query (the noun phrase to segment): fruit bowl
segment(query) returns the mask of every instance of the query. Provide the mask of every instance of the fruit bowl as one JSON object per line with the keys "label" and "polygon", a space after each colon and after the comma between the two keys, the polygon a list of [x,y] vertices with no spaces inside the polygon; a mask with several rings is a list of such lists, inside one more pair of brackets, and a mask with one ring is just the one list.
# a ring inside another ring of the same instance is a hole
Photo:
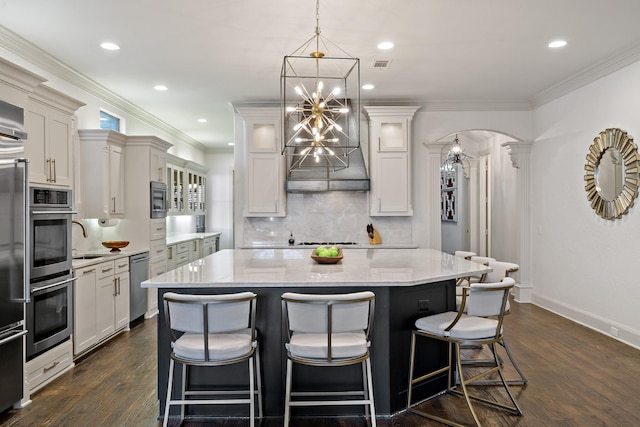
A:
{"label": "fruit bowl", "polygon": [[316,251],[314,250],[311,255],[311,257],[316,263],[321,264],[335,264],[339,262],[343,259],[343,254],[342,249],[338,248],[338,256],[327,256],[325,257],[316,255]]}
{"label": "fruit bowl", "polygon": [[111,252],[120,252],[120,249],[125,247],[129,245],[129,241],[105,241],[101,244],[105,247],[111,249],[110,253]]}

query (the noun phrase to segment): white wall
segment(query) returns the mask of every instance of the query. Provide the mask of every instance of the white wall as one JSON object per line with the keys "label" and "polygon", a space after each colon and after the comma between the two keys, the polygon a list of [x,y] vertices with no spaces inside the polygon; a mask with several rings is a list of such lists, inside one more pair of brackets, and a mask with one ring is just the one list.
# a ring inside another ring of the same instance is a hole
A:
{"label": "white wall", "polygon": [[229,249],[234,247],[233,230],[233,203],[234,155],[232,151],[227,152],[208,152],[205,157],[205,163],[209,169],[209,173],[207,177],[207,218],[206,227],[207,231],[221,232],[220,241],[220,249]]}
{"label": "white wall", "polygon": [[640,91],[640,63],[636,63],[535,110],[534,119],[535,141],[532,152],[533,187],[532,194],[533,302],[608,334],[612,326],[618,329],[620,339],[640,348],[640,244],[640,211],[638,206],[632,207],[627,215],[615,221],[605,220],[596,215],[589,205],[584,188],[584,167],[589,146],[600,131],[612,127],[620,128],[640,137],[640,99],[636,94]]}

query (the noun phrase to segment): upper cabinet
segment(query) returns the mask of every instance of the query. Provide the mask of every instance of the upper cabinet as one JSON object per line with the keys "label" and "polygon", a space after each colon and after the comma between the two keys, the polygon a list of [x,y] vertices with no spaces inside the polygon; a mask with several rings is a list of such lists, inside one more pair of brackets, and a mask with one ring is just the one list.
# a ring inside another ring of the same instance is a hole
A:
{"label": "upper cabinet", "polygon": [[370,134],[370,177],[371,181],[370,202],[370,216],[409,216],[413,215],[412,204],[410,155],[411,149],[411,125],[413,116],[419,107],[408,106],[392,107],[363,107],[369,117]]}
{"label": "upper cabinet", "polygon": [[284,159],[280,151],[281,121],[279,108],[242,108],[238,110],[243,119],[246,174],[245,197],[245,209],[243,213],[245,217],[282,217],[286,215],[285,170]]}
{"label": "upper cabinet", "polygon": [[125,211],[125,173],[124,150],[127,137],[116,131],[100,129],[92,130],[79,130],[81,167],[83,175],[82,184],[82,201],[85,217],[105,219],[114,218],[123,218]]}
{"label": "upper cabinet", "polygon": [[203,214],[206,210],[206,182],[208,169],[197,163],[185,160],[169,154],[167,154],[166,167],[166,173],[168,209],[168,214],[174,215],[195,214]]}
{"label": "upper cabinet", "polygon": [[47,87],[38,85],[29,96],[25,110],[25,128],[29,136],[25,144],[25,153],[30,162],[29,181],[34,184],[39,184],[47,186],[71,187],[73,182],[72,145],[72,140],[75,130],[73,116],[76,110],[85,104]]}

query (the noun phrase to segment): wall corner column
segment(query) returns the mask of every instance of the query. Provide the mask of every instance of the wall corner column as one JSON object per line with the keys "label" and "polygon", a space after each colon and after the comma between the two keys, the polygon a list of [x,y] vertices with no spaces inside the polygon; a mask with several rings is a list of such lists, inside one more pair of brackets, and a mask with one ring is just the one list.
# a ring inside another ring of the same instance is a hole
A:
{"label": "wall corner column", "polygon": [[448,143],[430,143],[426,142],[422,144],[427,148],[429,154],[428,169],[428,192],[427,192],[429,211],[429,247],[433,249],[441,250],[441,223],[440,208],[441,202],[440,179],[441,156],[442,148]]}
{"label": "wall corner column", "polygon": [[532,276],[531,205],[531,188],[532,182],[531,159],[531,154],[532,142],[508,142],[501,145],[508,150],[513,167],[517,169],[516,174],[516,187],[517,191],[516,210],[518,214],[517,225],[517,257],[520,268],[519,273],[519,280],[514,289],[514,296],[516,301],[526,303],[532,302],[533,287]]}

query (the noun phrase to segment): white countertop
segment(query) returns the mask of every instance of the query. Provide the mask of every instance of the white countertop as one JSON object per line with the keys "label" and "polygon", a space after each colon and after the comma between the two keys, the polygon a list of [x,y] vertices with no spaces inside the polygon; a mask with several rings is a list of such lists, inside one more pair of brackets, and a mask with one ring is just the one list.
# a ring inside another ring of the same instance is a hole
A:
{"label": "white countertop", "polygon": [[[336,244],[335,246],[341,248],[356,249],[417,249],[419,245],[407,244],[381,244],[373,245],[366,243],[367,244],[344,245]],[[255,244],[251,245],[243,245],[238,248],[241,249],[312,249],[320,245],[306,245],[296,244],[292,245],[284,244]],[[333,246],[335,245],[325,245],[328,246]]]}
{"label": "white countertop", "polygon": [[214,288],[227,287],[250,288],[254,287],[321,286],[333,287],[337,285],[378,287],[383,286],[409,286],[446,280],[491,271],[488,267],[432,249],[343,249],[344,260],[337,264],[317,264],[310,257],[313,247],[300,248],[236,250],[232,249],[223,250],[143,282],[141,286],[151,288]]}
{"label": "white countertop", "polygon": [[107,249],[97,251],[93,251],[85,254],[78,254],[78,256],[83,256],[90,255],[88,256],[100,255],[99,257],[87,259],[72,259],[72,268],[75,269],[81,268],[105,262],[135,255],[149,251],[149,249],[127,249],[125,248],[116,253],[112,253]]}
{"label": "white countertop", "polygon": [[179,243],[196,239],[203,239],[208,237],[219,236],[222,234],[219,232],[206,232],[202,233],[185,233],[181,234],[169,235],[166,238],[167,245],[171,245]]}

